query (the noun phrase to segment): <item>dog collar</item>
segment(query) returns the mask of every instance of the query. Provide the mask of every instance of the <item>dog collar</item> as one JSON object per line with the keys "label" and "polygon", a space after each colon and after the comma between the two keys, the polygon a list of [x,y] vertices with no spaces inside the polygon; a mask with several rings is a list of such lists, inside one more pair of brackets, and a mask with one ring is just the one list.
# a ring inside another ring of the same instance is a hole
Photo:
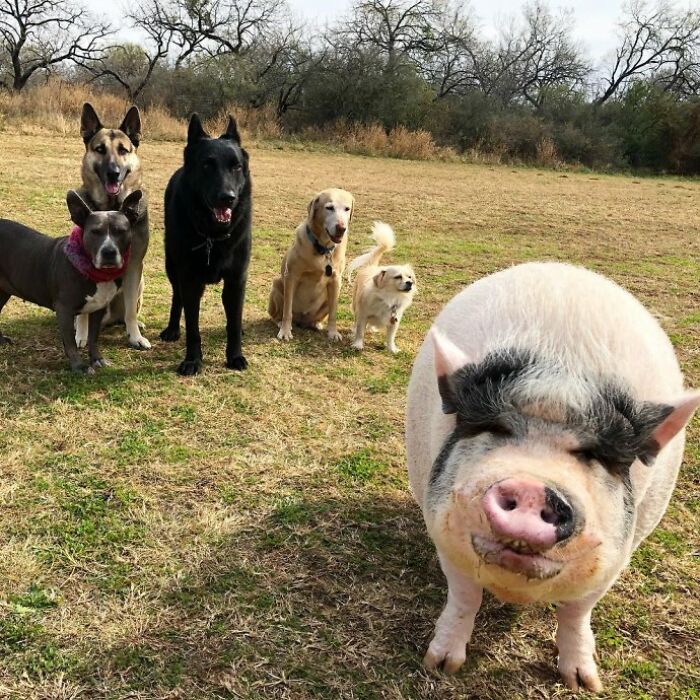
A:
{"label": "dog collar", "polygon": [[333,252],[335,248],[335,244],[329,247],[326,247],[320,244],[319,242],[312,232],[308,224],[306,226],[306,233],[309,240],[313,245],[315,252],[320,255],[329,255]]}
{"label": "dog collar", "polygon": [[198,250],[202,248],[206,248],[207,262],[207,268],[210,264],[211,252],[215,244],[230,238],[231,234],[229,233],[220,237],[212,237],[203,235],[195,228],[196,233],[201,237],[204,238],[204,242],[193,247],[191,250],[194,251]]}
{"label": "dog collar", "polygon": [[123,276],[128,265],[130,254],[130,246],[124,253],[122,266],[118,268],[96,268],[84,247],[83,240],[83,229],[76,225],[72,230],[70,236],[64,245],[64,251],[68,259],[75,269],[86,278],[96,283],[111,282],[118,278]]}

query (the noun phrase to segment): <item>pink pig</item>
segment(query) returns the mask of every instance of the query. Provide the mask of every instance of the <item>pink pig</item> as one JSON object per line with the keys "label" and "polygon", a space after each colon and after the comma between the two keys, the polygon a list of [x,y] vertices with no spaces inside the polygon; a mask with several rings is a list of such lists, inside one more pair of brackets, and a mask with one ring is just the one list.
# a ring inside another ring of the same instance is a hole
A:
{"label": "pink pig", "polygon": [[453,673],[463,664],[484,588],[506,602],[557,604],[557,626],[558,670],[569,688],[601,689],[590,622],[592,610],[627,565],[635,548],[656,527],[668,504],[682,459],[686,424],[700,403],[700,392],[687,393],[671,343],[654,318],[633,296],[599,274],[560,263],[534,263],[517,266],[481,279],[453,298],[438,316],[415,361],[408,391],[406,441],[410,484],[436,548],[448,585],[447,599],[423,664]]}

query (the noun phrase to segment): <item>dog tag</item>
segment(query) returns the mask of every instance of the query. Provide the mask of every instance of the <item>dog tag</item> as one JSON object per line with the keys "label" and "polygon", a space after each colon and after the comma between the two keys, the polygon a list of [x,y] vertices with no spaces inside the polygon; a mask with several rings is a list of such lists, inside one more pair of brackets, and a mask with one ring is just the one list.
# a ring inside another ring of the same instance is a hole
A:
{"label": "dog tag", "polygon": [[333,272],[332,266],[329,263],[325,268],[325,272],[326,276],[332,276]]}

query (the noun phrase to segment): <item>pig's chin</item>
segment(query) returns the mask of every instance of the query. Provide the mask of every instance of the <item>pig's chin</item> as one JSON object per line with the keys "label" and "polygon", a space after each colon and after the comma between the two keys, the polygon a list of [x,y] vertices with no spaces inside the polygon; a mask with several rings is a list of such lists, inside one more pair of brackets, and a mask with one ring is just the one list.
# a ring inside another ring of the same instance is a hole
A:
{"label": "pig's chin", "polygon": [[536,551],[529,551],[518,543],[506,543],[478,535],[472,534],[472,545],[475,552],[486,564],[499,567],[513,573],[519,574],[529,579],[546,580],[554,577],[564,568],[565,562],[553,560]]}

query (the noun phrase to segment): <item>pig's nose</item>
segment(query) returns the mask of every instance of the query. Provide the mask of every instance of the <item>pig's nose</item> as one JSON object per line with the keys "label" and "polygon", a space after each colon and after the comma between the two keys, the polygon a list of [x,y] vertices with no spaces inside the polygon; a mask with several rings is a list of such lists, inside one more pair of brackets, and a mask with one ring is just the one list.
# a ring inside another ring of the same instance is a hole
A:
{"label": "pig's nose", "polygon": [[513,478],[493,484],[482,497],[482,506],[494,534],[501,539],[522,541],[533,547],[540,548],[547,548],[571,536],[574,529],[574,511],[564,499],[552,489],[539,482]]}

